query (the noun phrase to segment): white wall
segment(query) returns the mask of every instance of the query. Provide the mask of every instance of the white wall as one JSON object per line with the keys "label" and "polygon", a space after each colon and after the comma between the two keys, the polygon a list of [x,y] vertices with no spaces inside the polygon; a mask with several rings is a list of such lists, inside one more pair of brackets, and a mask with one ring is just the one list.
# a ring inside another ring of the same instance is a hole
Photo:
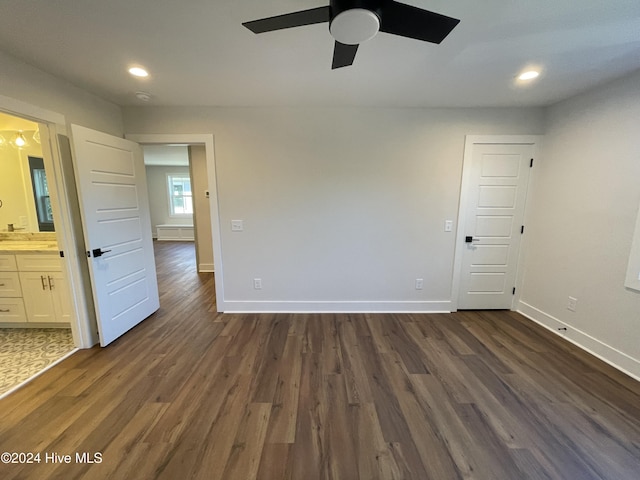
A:
{"label": "white wall", "polygon": [[154,238],[156,235],[155,227],[158,225],[170,224],[177,225],[193,225],[193,216],[183,217],[170,217],[167,179],[167,175],[176,173],[189,176],[189,166],[152,166],[146,165],[146,170],[149,199],[151,222]]}
{"label": "white wall", "polygon": [[[541,109],[364,109],[124,108],[126,133],[188,133],[211,132],[215,135],[216,167],[219,194],[226,309],[329,310],[448,310],[450,302],[455,233],[444,233],[444,221],[457,216],[464,141],[466,134],[542,134],[543,113]],[[244,220],[244,232],[230,232],[231,219]],[[425,290],[417,291],[414,287],[415,278],[424,278]],[[253,278],[262,278],[263,290],[253,289]]]}
{"label": "white wall", "polygon": [[[526,233],[526,259],[521,311],[552,328],[567,327],[566,337],[614,363],[640,378],[640,293],[625,289],[624,284],[636,217],[640,201],[640,71],[625,78],[561,103],[549,109],[542,157],[535,169],[535,182],[531,194],[531,214]],[[569,295],[578,299],[575,313],[566,309]]]}
{"label": "white wall", "polygon": [[0,51],[0,94],[45,109],[64,115],[67,122],[77,124],[118,136],[122,136],[123,130],[121,108],[85,91],[67,82],[29,65],[5,53]]}

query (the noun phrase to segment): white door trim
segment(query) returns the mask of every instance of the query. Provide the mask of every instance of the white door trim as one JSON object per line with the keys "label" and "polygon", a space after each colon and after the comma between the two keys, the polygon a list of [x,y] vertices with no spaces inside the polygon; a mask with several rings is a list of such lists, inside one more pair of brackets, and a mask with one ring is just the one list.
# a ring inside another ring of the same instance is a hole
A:
{"label": "white door trim", "polygon": [[69,202],[74,200],[69,198],[65,184],[60,148],[57,135],[66,135],[67,129],[64,115],[28,103],[23,101],[0,95],[0,111],[28,119],[41,124],[47,127],[47,131],[41,130],[41,143],[45,165],[51,169],[53,174],[49,181],[49,185],[53,188],[51,200],[54,205],[56,233],[60,249],[64,251],[66,262],[62,263],[69,285],[73,310],[73,319],[70,323],[75,346],[81,348],[91,348],[96,342],[94,313],[90,311],[86,298],[87,292],[80,265],[80,261],[86,261],[79,258],[76,246],[78,241],[83,242],[83,238],[78,238],[74,231],[72,224],[73,214]]}
{"label": "white door trim", "polygon": [[221,243],[221,230],[219,210],[218,193],[214,147],[214,134],[126,134],[125,138],[143,145],[164,144],[174,144],[205,145],[205,150],[210,198],[211,225],[212,231],[214,263],[215,267],[215,277],[216,307],[218,312],[223,312],[225,308],[224,297],[223,274],[223,265]]}
{"label": "white door trim", "polygon": [[[471,180],[471,172],[473,145],[478,144],[515,144],[534,145],[534,158],[538,156],[539,145],[542,137],[538,135],[466,135],[465,142],[458,216],[458,220],[454,258],[454,265],[451,302],[451,311],[458,311],[463,249],[466,248],[465,241],[467,210]],[[521,269],[517,267],[516,286],[516,294],[512,306],[517,304],[516,300],[519,296],[519,292],[522,281],[522,274]],[[517,266],[521,264],[525,245],[524,241],[520,247]],[[525,205],[525,220],[527,216],[527,205]],[[531,185],[532,176],[528,184]]]}

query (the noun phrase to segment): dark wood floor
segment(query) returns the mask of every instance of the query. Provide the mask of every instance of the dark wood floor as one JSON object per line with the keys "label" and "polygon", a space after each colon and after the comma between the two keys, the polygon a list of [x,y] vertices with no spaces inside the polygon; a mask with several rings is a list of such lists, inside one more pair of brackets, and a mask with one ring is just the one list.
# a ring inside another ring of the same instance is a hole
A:
{"label": "dark wood floor", "polygon": [[[0,403],[0,452],[41,452],[41,463],[36,465],[0,464],[0,479],[211,479],[234,480],[478,479],[487,480],[556,479],[640,479],[640,384],[512,312],[463,312],[455,314],[428,314],[216,315],[212,274],[195,274],[192,244],[156,243],[162,309],[109,347],[80,351]],[[101,453],[102,464],[75,464],[75,452]],[[45,464],[45,453],[74,456],[71,464]]]}

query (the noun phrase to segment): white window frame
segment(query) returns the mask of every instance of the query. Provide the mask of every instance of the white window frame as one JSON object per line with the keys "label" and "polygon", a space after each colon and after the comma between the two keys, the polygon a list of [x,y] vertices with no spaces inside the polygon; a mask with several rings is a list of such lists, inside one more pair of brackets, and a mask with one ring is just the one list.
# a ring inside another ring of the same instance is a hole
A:
{"label": "white window frame", "polygon": [[173,192],[173,178],[179,178],[183,179],[185,178],[189,179],[189,183],[191,186],[191,179],[189,173],[166,173],[167,181],[168,207],[169,208],[168,212],[170,217],[181,218],[193,218],[193,193],[191,189],[190,195],[182,195],[183,200],[187,197],[191,198],[191,213],[175,213],[175,207],[173,199],[176,197]]}

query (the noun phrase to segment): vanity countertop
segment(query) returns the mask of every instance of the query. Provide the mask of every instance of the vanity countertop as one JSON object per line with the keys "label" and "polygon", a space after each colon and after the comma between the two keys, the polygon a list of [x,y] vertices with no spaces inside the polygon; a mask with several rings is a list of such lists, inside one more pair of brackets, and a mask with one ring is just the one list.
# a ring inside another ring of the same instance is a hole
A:
{"label": "vanity countertop", "polygon": [[55,253],[59,250],[56,242],[48,242],[28,241],[24,242],[18,241],[0,241],[0,254],[26,254],[49,253]]}

